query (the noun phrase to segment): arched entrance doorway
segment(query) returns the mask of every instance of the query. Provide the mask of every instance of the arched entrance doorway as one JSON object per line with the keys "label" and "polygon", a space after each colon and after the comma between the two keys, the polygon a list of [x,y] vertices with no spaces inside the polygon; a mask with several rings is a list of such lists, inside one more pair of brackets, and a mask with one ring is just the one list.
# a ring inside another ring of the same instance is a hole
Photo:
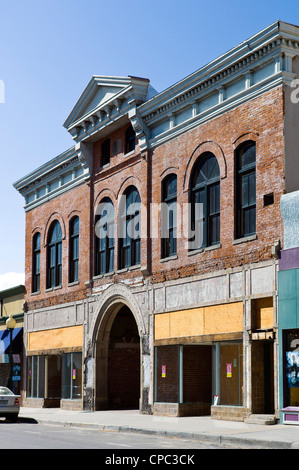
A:
{"label": "arched entrance doorway", "polygon": [[95,407],[97,410],[110,409],[139,409],[140,391],[141,390],[140,383],[140,338],[138,329],[134,315],[128,306],[123,303],[118,302],[111,305],[106,311],[100,323],[96,341],[96,394]]}
{"label": "arched entrance doorway", "polygon": [[138,409],[140,396],[140,338],[135,320],[131,312],[128,307],[123,306],[115,318],[110,333],[108,352],[108,409]]}

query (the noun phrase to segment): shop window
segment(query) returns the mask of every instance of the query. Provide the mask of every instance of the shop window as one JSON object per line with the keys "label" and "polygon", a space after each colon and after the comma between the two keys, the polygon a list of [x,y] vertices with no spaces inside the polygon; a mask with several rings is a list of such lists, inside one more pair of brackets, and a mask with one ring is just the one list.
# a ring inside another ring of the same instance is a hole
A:
{"label": "shop window", "polygon": [[211,404],[212,392],[212,346],[208,345],[192,345],[183,347],[183,403],[194,403],[199,402],[203,404]]}
{"label": "shop window", "polygon": [[284,387],[285,391],[284,396],[284,407],[288,406],[299,407],[299,329],[296,330],[286,331],[284,334],[284,366],[285,374]]}
{"label": "shop window", "polygon": [[176,345],[169,345],[155,347],[155,402],[174,403],[201,403],[203,409],[209,409],[212,397],[212,346],[208,345],[192,345],[188,346]]}
{"label": "shop window", "polygon": [[69,279],[70,283],[78,281],[79,277],[79,217],[76,216],[71,219],[70,225],[70,268]]}
{"label": "shop window", "polygon": [[45,356],[29,356],[27,359],[27,398],[44,398],[45,388]]}
{"label": "shop window", "polygon": [[240,145],[236,152],[236,238],[241,238],[255,234],[256,230],[256,147],[254,142],[250,141]]}
{"label": "shop window", "polygon": [[54,400],[59,400],[61,397],[62,373],[62,355],[48,355],[46,359],[47,361],[47,378],[46,376],[47,382],[47,398]]}
{"label": "shop window", "polygon": [[40,290],[40,265],[41,243],[41,235],[40,233],[36,233],[33,238],[33,256],[32,277],[32,291],[33,293],[41,291]]}
{"label": "shop window", "polygon": [[66,353],[61,355],[35,356],[29,356],[27,359],[27,382],[26,384],[27,398],[38,398],[61,399],[61,397],[65,399],[80,399],[82,396],[82,352],[75,352],[73,353]]}
{"label": "shop window", "polygon": [[178,345],[173,345],[169,346],[160,346],[155,348],[155,402],[174,403],[179,403],[180,399],[180,376],[179,372],[180,362],[180,349]]}
{"label": "shop window", "polygon": [[111,200],[109,198],[105,198],[99,205],[96,212],[95,241],[95,275],[99,275],[115,271],[114,270],[114,244],[115,218],[114,207]]}
{"label": "shop window", "polygon": [[130,186],[121,198],[120,209],[119,232],[120,262],[120,268],[125,268],[140,264],[140,233],[141,213],[140,215],[141,207],[141,202],[139,194],[135,187]]}
{"label": "shop window", "polygon": [[177,216],[177,176],[173,174],[168,176],[163,180],[162,185],[162,205],[161,218],[162,252],[162,258],[165,258],[177,254],[177,236],[176,232]]}
{"label": "shop window", "polygon": [[63,354],[62,363],[62,399],[80,399],[82,396],[82,352],[77,352],[75,353],[71,353]]}
{"label": "shop window", "polygon": [[220,242],[220,177],[219,166],[216,157],[211,153],[206,153],[198,160],[194,167],[191,179],[191,226],[192,236],[190,239],[190,249],[197,249],[217,244]]}

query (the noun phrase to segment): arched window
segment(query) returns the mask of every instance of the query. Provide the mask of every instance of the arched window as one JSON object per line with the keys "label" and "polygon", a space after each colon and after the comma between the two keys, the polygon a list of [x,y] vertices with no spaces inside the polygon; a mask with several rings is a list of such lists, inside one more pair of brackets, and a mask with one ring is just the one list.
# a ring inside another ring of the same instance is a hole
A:
{"label": "arched window", "polygon": [[177,254],[177,177],[175,174],[171,174],[164,179],[162,183],[162,199],[161,222],[162,253],[162,258],[165,258]]}
{"label": "arched window", "polygon": [[32,275],[32,292],[39,292],[40,290],[40,264],[41,242],[41,235],[40,233],[36,233],[33,238],[33,254]]}
{"label": "arched window", "polygon": [[196,249],[213,245],[218,244],[220,240],[220,177],[219,166],[216,158],[212,153],[208,152],[202,156],[197,162],[194,167],[191,179],[191,229],[192,233],[191,240],[190,249]]}
{"label": "arched window", "polygon": [[141,208],[141,202],[138,190],[131,185],[121,197],[120,208],[119,231],[120,262],[120,268],[130,267],[140,263],[140,244],[141,216],[140,212]]}
{"label": "arched window", "polygon": [[79,218],[80,217],[76,216],[71,219],[70,223],[70,227],[69,256],[69,283],[75,282],[79,280]]}
{"label": "arched window", "polygon": [[255,234],[256,230],[256,146],[254,141],[248,141],[239,146],[236,151],[236,238],[241,238]]}
{"label": "arched window", "polygon": [[47,288],[53,288],[62,285],[62,232],[60,224],[58,221],[54,221],[51,226],[48,237],[47,254]]}
{"label": "arched window", "polygon": [[97,208],[96,212],[95,239],[95,275],[105,274],[114,271],[114,248],[115,216],[113,202],[108,198],[104,198]]}

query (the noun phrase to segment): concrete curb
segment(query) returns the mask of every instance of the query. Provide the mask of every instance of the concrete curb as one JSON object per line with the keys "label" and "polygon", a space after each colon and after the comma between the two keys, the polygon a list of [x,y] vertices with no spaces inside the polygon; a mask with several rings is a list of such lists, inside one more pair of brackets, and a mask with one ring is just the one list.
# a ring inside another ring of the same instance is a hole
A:
{"label": "concrete curb", "polygon": [[149,429],[118,425],[103,425],[95,423],[87,423],[51,420],[45,419],[38,419],[37,422],[41,424],[56,425],[65,427],[93,429],[103,432],[130,433],[152,435],[177,439],[183,439],[193,441],[197,441],[209,444],[214,444],[220,446],[230,446],[243,448],[245,447],[259,449],[299,449],[299,441],[294,441],[290,442],[284,441],[272,441],[241,437],[230,435],[217,434],[197,433],[191,433],[185,432]]}

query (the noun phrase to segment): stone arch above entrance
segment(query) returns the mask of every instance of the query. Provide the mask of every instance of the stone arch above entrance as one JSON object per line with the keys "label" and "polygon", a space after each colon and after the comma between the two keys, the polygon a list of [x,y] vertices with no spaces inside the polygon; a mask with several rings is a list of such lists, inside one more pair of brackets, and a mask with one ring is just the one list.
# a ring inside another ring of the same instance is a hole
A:
{"label": "stone arch above entrance", "polygon": [[131,311],[136,321],[139,333],[140,336],[147,335],[147,331],[146,324],[139,306],[134,296],[128,287],[121,284],[114,284],[106,289],[94,307],[94,311],[96,312],[91,329],[91,336],[92,342],[94,345],[98,335],[103,335],[109,324],[111,323],[118,312],[122,305],[126,305]]}

